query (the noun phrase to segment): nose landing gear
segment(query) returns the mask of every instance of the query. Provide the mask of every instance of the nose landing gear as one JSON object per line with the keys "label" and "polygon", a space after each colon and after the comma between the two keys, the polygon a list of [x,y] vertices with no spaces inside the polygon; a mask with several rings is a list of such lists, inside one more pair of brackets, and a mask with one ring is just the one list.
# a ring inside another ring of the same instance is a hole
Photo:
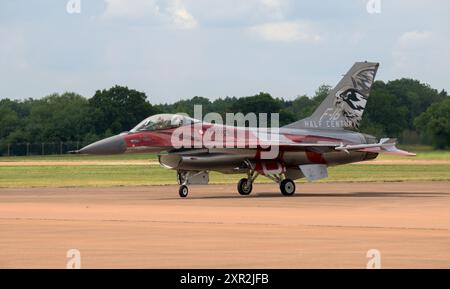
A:
{"label": "nose landing gear", "polygon": [[247,178],[244,178],[239,181],[237,185],[237,188],[240,195],[248,195],[252,192],[253,184],[253,183],[258,176],[259,174],[255,169],[252,164],[248,161],[247,160],[246,165],[249,169]]}
{"label": "nose landing gear", "polygon": [[251,193],[252,189],[252,183],[246,178],[244,178],[240,180],[237,185],[237,188],[240,195],[248,195]]}
{"label": "nose landing gear", "polygon": [[187,197],[188,195],[188,187],[185,185],[181,185],[179,188],[179,196],[183,198]]}
{"label": "nose landing gear", "polygon": [[179,186],[180,184],[179,191],[179,196],[185,199],[188,195],[189,190],[188,189],[188,185],[193,184],[201,185],[205,185],[208,184],[209,180],[209,176],[207,171],[192,171],[178,170],[177,175],[177,179]]}
{"label": "nose landing gear", "polygon": [[180,186],[179,187],[179,195],[181,198],[185,198],[187,197],[189,192],[187,184],[188,184],[189,172],[185,171],[179,171],[177,174],[177,180]]}

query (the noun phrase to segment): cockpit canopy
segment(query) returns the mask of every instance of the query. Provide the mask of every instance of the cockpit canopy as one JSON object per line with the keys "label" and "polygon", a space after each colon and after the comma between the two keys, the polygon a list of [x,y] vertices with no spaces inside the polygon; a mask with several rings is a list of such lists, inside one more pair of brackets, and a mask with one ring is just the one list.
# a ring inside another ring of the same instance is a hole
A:
{"label": "cockpit canopy", "polygon": [[158,114],[149,117],[144,120],[131,130],[132,133],[142,131],[151,131],[175,128],[194,123],[199,121],[183,115],[177,114]]}

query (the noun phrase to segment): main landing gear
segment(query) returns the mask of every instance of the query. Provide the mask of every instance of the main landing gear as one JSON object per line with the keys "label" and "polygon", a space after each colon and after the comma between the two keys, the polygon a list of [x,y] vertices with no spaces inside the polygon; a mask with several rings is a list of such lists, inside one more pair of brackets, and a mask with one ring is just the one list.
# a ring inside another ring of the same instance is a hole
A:
{"label": "main landing gear", "polygon": [[288,179],[285,179],[281,181],[280,185],[280,189],[281,193],[285,196],[292,196],[295,192],[295,188],[296,190],[295,184],[292,180]]}
{"label": "main landing gear", "polygon": [[185,185],[181,185],[179,188],[179,196],[183,198],[187,197],[188,195],[188,187]]}
{"label": "main landing gear", "polygon": [[[260,174],[256,171],[251,163],[247,161],[245,163],[249,170],[247,174],[249,176],[240,180],[237,185],[237,189],[240,195],[249,195],[251,192],[253,187],[253,183]],[[277,174],[262,174],[266,177],[270,179],[279,184],[282,195],[286,196],[290,196],[294,195],[296,188],[294,181],[290,179],[286,178],[284,173]]]}
{"label": "main landing gear", "polygon": [[190,174],[189,173],[191,172],[185,171],[179,171],[177,174],[177,180],[180,185],[179,188],[179,196],[183,198],[185,198],[187,197],[189,192],[187,184],[188,184],[188,179]]}
{"label": "main landing gear", "polygon": [[[295,192],[296,187],[294,181],[286,177],[283,169],[276,172],[264,170],[256,170],[252,163],[248,161],[244,163],[248,169],[246,178],[242,178],[237,185],[237,189],[240,195],[246,196],[251,194],[253,187],[253,183],[260,174],[274,181],[279,185],[282,195],[287,196],[292,196]],[[179,196],[182,198],[186,198],[189,193],[188,184],[207,184],[209,179],[207,171],[186,171],[178,170],[177,178],[179,185]]]}

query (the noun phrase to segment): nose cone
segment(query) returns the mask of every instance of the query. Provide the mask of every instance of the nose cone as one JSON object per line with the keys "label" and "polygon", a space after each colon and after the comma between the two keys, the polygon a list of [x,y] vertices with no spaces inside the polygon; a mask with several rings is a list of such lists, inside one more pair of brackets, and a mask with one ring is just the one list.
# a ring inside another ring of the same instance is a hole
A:
{"label": "nose cone", "polygon": [[116,154],[124,153],[127,147],[123,135],[116,135],[96,142],[80,149],[77,153],[86,154],[95,154],[99,155]]}

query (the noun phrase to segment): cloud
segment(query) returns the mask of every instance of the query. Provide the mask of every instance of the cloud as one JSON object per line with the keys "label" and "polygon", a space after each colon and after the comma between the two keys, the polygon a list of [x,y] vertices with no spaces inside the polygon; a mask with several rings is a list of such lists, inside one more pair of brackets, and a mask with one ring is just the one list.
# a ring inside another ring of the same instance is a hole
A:
{"label": "cloud", "polygon": [[399,50],[415,50],[426,44],[428,42],[433,38],[433,34],[429,31],[408,31],[410,32],[403,33],[399,38],[396,44],[396,49]]}
{"label": "cloud", "polygon": [[448,78],[450,63],[450,21],[446,14],[450,6],[450,1],[433,0],[390,1],[384,1],[381,15],[368,15],[365,8],[367,0],[341,1],[327,0],[320,5],[314,1],[272,0],[124,0],[84,1],[81,15],[67,15],[64,5],[54,5],[54,0],[29,1],[25,10],[21,1],[1,1],[0,9],[0,96],[21,97],[45,95],[57,91],[73,90],[89,96],[97,90],[119,83],[148,92],[154,102],[173,101],[183,97],[200,94],[213,97],[229,95],[250,95],[261,90],[271,92],[275,96],[293,96],[304,93],[312,94],[321,83],[334,83],[349,64],[358,59],[376,60],[382,63],[378,79],[388,80],[401,77],[412,77],[430,83],[433,87],[450,89]]}
{"label": "cloud", "polygon": [[413,66],[419,65],[427,59],[427,63],[434,62],[436,61],[435,57],[435,53],[442,49],[442,46],[446,43],[445,38],[440,41],[438,35],[429,31],[410,31],[402,34],[398,39],[394,45],[392,53],[394,62],[394,69],[401,71],[407,71]]}
{"label": "cloud", "polygon": [[447,75],[440,72],[447,70],[450,65],[450,42],[447,36],[439,32],[433,31],[425,31],[413,30],[402,34],[395,43],[392,50],[393,62],[393,74],[397,77],[411,77],[418,78],[424,81],[428,81],[432,84],[443,86],[447,82]]}
{"label": "cloud", "polygon": [[177,0],[174,0],[170,6],[169,5],[168,11],[171,16],[173,22],[177,28],[184,29],[193,29],[197,27],[198,26],[198,22],[197,21],[194,17],[183,5],[181,1]]}
{"label": "cloud", "polygon": [[0,27],[0,75],[4,74],[7,75],[13,71],[22,71],[29,68],[29,64],[26,58],[27,43],[26,38],[23,32],[15,30],[8,29],[4,29]]}
{"label": "cloud", "polygon": [[321,40],[321,36],[316,32],[316,30],[311,23],[304,21],[284,21],[282,22],[272,22],[259,25],[251,27],[250,31],[257,35],[264,40],[268,41],[281,42],[294,42],[315,43]]}
{"label": "cloud", "polygon": [[220,26],[238,26],[236,25],[245,26],[263,23],[269,21],[280,21],[285,18],[285,15],[289,7],[290,0],[184,0],[190,11],[200,19],[202,23],[210,24],[215,27]]}
{"label": "cloud", "polygon": [[261,4],[263,10],[265,10],[267,14],[277,18],[282,18],[284,13],[284,8],[286,5],[286,1],[284,0],[260,0],[260,6]]}
{"label": "cloud", "polygon": [[159,15],[159,7],[154,0],[104,0],[106,4],[106,9],[103,14],[103,18],[118,18],[137,19],[149,16]]}
{"label": "cloud", "polygon": [[281,21],[285,18],[285,14],[290,0],[229,0],[225,1],[221,0],[171,0],[104,0],[106,7],[102,17],[104,19],[115,19],[120,18],[132,20],[157,20],[161,26],[172,26],[179,29],[193,29],[199,27],[199,19],[214,25],[218,23],[240,23],[244,26],[254,25],[256,23],[264,23],[268,21]]}
{"label": "cloud", "polygon": [[106,19],[123,18],[132,20],[141,19],[147,20],[156,19],[165,24],[166,25],[170,23],[174,25],[174,27],[181,29],[193,29],[198,26],[198,22],[194,16],[189,12],[185,6],[186,1],[176,0],[116,0],[104,0],[106,4],[106,8],[102,16]]}

